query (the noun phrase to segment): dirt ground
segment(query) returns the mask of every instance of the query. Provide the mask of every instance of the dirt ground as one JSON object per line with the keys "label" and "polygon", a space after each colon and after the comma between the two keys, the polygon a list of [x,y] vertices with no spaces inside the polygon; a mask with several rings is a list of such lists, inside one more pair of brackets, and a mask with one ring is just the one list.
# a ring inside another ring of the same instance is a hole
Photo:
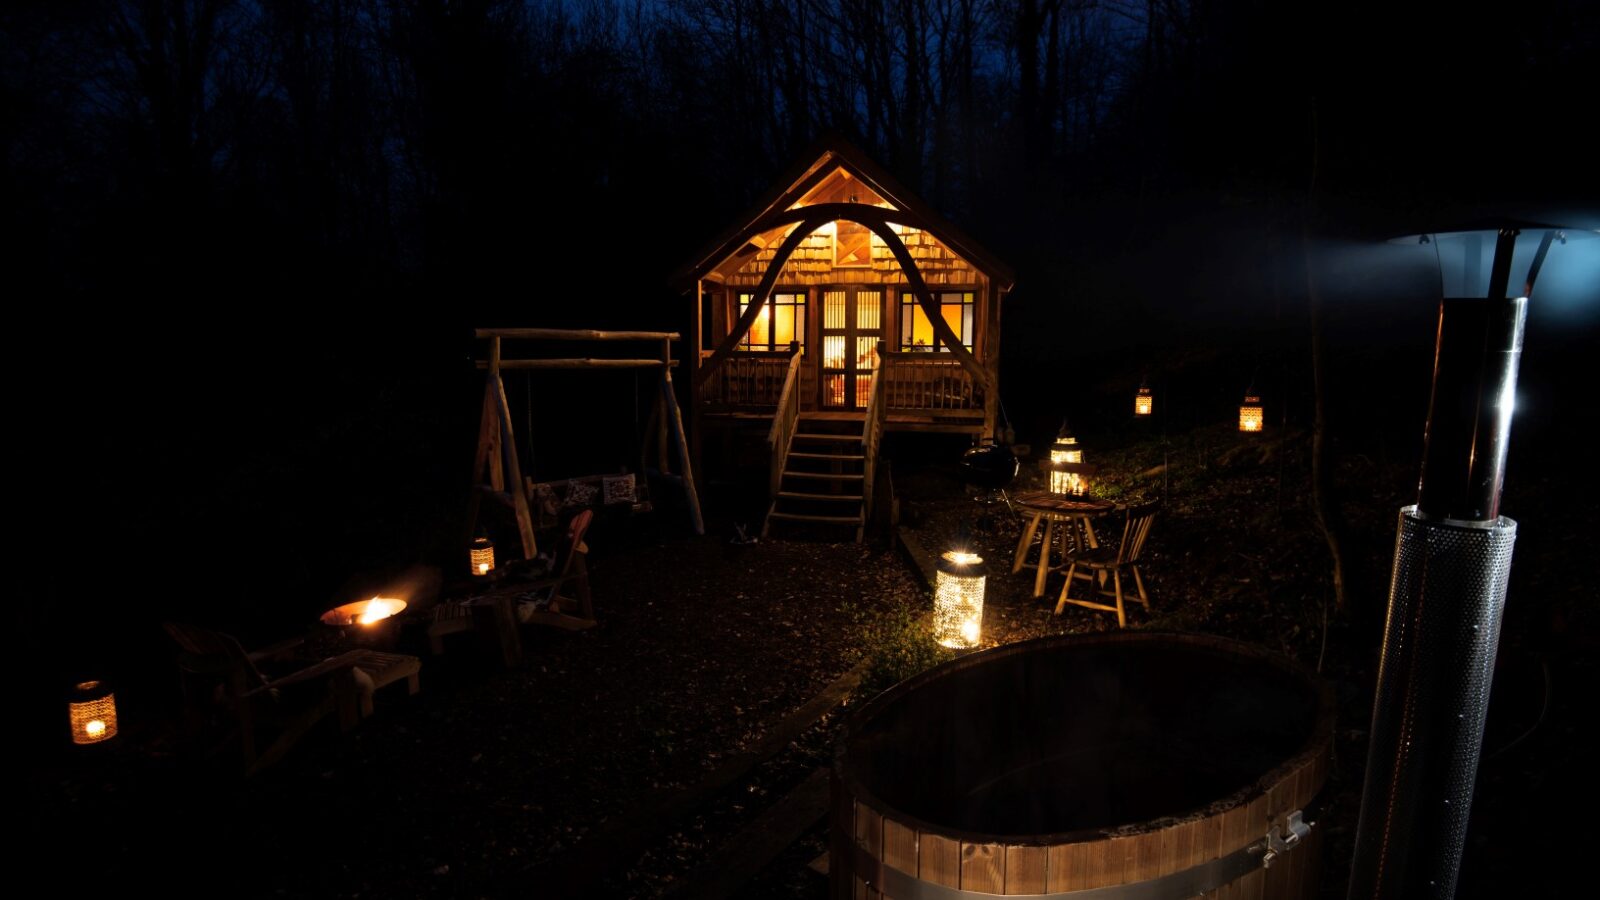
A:
{"label": "dirt ground", "polygon": [[[280,897],[539,896],[535,867],[561,856],[656,793],[693,784],[862,659],[872,665],[865,694],[947,655],[910,629],[929,605],[928,592],[896,545],[773,539],[742,547],[717,535],[596,545],[592,567],[599,627],[586,632],[528,631],[525,667],[497,672],[467,644],[425,661],[420,696],[379,695],[380,714],[345,740],[319,733],[276,768],[250,781],[188,764],[163,739],[135,733],[117,749],[49,772],[33,786],[42,796],[46,837],[97,847],[105,878],[124,885],[166,885],[172,893]],[[1342,717],[1323,810],[1329,897],[1340,897],[1355,821],[1382,597],[1394,512],[1405,501],[1406,473],[1357,459],[1341,479],[1371,488],[1348,501],[1350,582],[1363,608],[1335,611],[1324,544],[1309,519],[1304,435],[1251,440],[1220,429],[1097,452],[1098,491],[1113,499],[1166,498],[1146,552],[1152,609],[1133,608],[1129,626],[1212,632],[1264,644],[1321,671],[1337,688]],[[1482,896],[1530,838],[1531,822],[1563,800],[1557,771],[1581,765],[1575,686],[1594,683],[1592,614],[1575,605],[1568,533],[1544,524],[1518,551],[1525,571],[1512,590],[1545,591],[1544,601],[1509,619],[1462,896]],[[901,463],[893,474],[904,529],[929,548],[948,546],[964,530],[991,565],[983,635],[986,644],[1115,627],[1114,616],[1075,607],[1053,617],[1054,577],[1046,600],[1031,599],[1032,573],[1008,574],[1020,522],[1008,514],[983,521],[949,465]],[[606,874],[594,896],[671,896],[717,847],[828,759],[839,716],[831,715],[685,819],[659,823],[657,840],[633,863]],[[805,865],[824,850],[824,834],[816,827],[751,881],[747,896],[820,897],[823,881]],[[1536,508],[1549,484],[1532,478],[1519,499]],[[1039,482],[1039,470],[1026,463],[1017,489]]]}

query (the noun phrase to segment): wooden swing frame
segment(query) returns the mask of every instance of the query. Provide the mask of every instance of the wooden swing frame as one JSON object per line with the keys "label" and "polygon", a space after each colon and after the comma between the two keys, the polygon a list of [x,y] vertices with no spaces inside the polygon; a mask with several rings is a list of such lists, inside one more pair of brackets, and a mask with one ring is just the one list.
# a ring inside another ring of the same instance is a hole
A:
{"label": "wooden swing frame", "polygon": [[[682,414],[673,389],[671,371],[677,364],[672,355],[672,342],[681,340],[678,332],[576,330],[527,328],[476,328],[475,338],[489,341],[489,359],[476,361],[476,367],[487,371],[466,530],[467,541],[476,529],[484,493],[489,492],[501,497],[508,493],[515,514],[525,560],[537,557],[535,530],[527,484],[521,472],[502,372],[512,370],[581,370],[656,369],[660,371],[659,393],[651,419],[659,451],[660,475],[683,486],[691,523],[697,536],[705,533]],[[658,342],[660,356],[651,358],[503,358],[503,342],[509,340],[596,342]],[[682,475],[673,475],[668,469],[668,443],[676,448]]]}

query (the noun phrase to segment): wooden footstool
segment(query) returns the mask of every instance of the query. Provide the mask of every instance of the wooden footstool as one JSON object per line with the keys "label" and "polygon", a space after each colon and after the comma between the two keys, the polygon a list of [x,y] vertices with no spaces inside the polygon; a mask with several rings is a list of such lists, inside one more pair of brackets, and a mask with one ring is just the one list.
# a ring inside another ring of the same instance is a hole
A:
{"label": "wooden footstool", "polygon": [[[405,679],[409,694],[414,695],[420,691],[420,659],[414,656],[371,650],[362,650],[348,654],[352,658],[352,667],[357,670],[356,683],[360,715],[367,718],[374,714],[373,695],[376,690]],[[366,682],[370,679],[370,687]]]}
{"label": "wooden footstool", "polygon": [[434,617],[428,628],[431,652],[435,655],[444,654],[444,636],[466,631],[476,631],[481,637],[481,643],[499,658],[503,666],[510,668],[520,665],[522,657],[520,626],[516,613],[516,598],[510,593],[501,592],[457,602],[442,603],[435,608]]}

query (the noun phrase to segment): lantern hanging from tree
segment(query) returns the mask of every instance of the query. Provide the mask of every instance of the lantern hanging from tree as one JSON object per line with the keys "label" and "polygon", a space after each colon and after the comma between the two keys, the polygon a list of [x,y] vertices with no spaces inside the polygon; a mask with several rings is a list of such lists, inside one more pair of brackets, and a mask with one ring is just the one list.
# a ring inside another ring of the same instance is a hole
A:
{"label": "lantern hanging from tree", "polygon": [[937,566],[933,628],[935,641],[944,646],[957,649],[969,649],[979,646],[986,581],[983,557],[965,550],[951,550],[941,555]]}
{"label": "lantern hanging from tree", "polygon": [[1264,423],[1264,413],[1260,397],[1256,395],[1253,387],[1246,392],[1243,402],[1239,408],[1239,422],[1238,427],[1240,432],[1251,433],[1262,432]]}
{"label": "lantern hanging from tree", "polygon": [[471,573],[475,576],[487,576],[495,567],[493,544],[486,536],[479,536],[473,542],[469,552]]}
{"label": "lantern hanging from tree", "polygon": [[1153,413],[1153,394],[1147,384],[1142,383],[1137,392],[1135,399],[1134,414],[1139,417],[1150,417]]}
{"label": "lantern hanging from tree", "polygon": [[83,745],[100,743],[116,736],[118,728],[114,694],[100,681],[92,680],[78,683],[69,702],[69,717],[73,743]]}

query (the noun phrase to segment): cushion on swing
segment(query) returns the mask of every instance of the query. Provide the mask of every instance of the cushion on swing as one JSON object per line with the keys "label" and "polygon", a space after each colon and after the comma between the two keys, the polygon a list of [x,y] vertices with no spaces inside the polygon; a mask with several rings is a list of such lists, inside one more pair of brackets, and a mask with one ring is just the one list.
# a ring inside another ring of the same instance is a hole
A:
{"label": "cushion on swing", "polygon": [[626,503],[631,504],[636,501],[635,476],[631,473],[617,476],[607,476],[602,479],[604,501],[605,505]]}
{"label": "cushion on swing", "polygon": [[564,505],[568,507],[586,507],[593,503],[600,492],[597,486],[573,479],[568,485]]}
{"label": "cushion on swing", "polygon": [[536,505],[542,516],[558,516],[562,501],[551,484],[545,483],[538,483],[534,485]]}

